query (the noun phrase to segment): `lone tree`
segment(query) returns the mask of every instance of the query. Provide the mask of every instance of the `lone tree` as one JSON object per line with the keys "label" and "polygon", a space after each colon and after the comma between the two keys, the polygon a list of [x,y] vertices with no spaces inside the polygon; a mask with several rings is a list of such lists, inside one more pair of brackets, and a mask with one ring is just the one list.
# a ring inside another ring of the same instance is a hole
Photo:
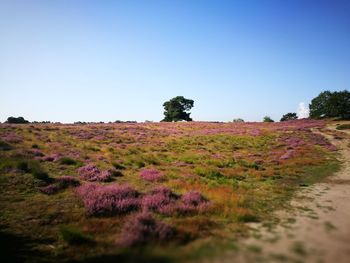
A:
{"label": "lone tree", "polygon": [[263,122],[273,122],[275,121],[268,116],[266,116],[263,118]]}
{"label": "lone tree", "polygon": [[164,113],[165,117],[162,121],[166,122],[179,121],[183,120],[188,121],[193,121],[190,117],[190,113],[188,112],[194,105],[194,101],[190,99],[187,99],[182,96],[177,96],[168,101],[166,101],[163,105],[164,109],[165,109]]}
{"label": "lone tree", "polygon": [[319,95],[312,100],[309,106],[310,112],[310,117],[315,119],[324,118],[333,118],[350,119],[350,92],[346,90],[338,92],[323,91]]}
{"label": "lone tree", "polygon": [[20,124],[30,123],[29,122],[29,121],[24,119],[23,117],[8,117],[6,122],[4,123]]}
{"label": "lone tree", "polygon": [[282,122],[283,121],[295,120],[299,117],[297,117],[297,113],[288,113],[284,115],[283,115],[280,121]]}

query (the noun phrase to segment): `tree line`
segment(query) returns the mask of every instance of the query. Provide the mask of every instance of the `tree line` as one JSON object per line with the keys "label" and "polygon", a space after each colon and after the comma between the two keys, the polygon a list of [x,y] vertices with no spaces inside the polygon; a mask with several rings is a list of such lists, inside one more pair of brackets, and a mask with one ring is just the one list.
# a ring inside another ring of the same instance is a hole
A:
{"label": "tree line", "polygon": [[[337,92],[323,91],[315,99],[314,97],[309,105],[310,114],[310,118],[315,119],[329,118],[350,119],[350,92],[346,90]],[[164,117],[161,122],[192,121],[190,110],[194,107],[194,100],[186,98],[182,96],[177,96],[163,103],[164,111]],[[9,117],[5,123],[24,124],[30,122],[22,117]],[[283,115],[280,121],[288,121],[298,119],[297,113],[291,112]],[[273,122],[275,121],[268,116],[264,116],[263,122]],[[234,122],[243,122],[245,121],[239,118],[232,121]],[[32,122],[35,123],[51,123],[48,121],[44,122]],[[122,121],[116,121],[117,123]]]}

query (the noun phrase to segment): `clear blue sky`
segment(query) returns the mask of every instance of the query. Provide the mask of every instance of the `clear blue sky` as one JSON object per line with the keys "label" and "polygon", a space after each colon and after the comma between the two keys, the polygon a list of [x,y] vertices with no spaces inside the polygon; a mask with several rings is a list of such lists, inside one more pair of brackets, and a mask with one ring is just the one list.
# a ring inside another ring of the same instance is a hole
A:
{"label": "clear blue sky", "polygon": [[260,120],[266,115],[278,120],[284,112],[296,111],[300,102],[308,103],[323,90],[342,90],[350,88],[350,0],[338,0],[245,1],[164,0],[84,1],[60,0],[32,1],[0,0],[0,121],[4,121],[9,116],[23,116],[30,120],[46,120],[68,122],[78,121],[150,120],[159,121],[163,115],[163,102],[179,94],[195,100],[192,116],[194,120],[208,120],[228,121],[238,117],[253,121]]}

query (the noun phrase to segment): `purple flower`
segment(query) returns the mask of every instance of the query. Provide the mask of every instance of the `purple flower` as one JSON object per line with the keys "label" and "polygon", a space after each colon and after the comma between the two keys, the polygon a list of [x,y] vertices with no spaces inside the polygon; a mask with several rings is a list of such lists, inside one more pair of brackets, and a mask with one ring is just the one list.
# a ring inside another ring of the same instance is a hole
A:
{"label": "purple flower", "polygon": [[142,207],[146,210],[150,209],[159,212],[164,207],[174,203],[178,198],[178,196],[173,193],[169,188],[162,186],[157,188],[156,188],[149,194],[144,196],[142,200]]}
{"label": "purple flower", "polygon": [[194,191],[190,191],[186,193],[181,197],[182,202],[186,205],[197,206],[198,206],[204,203],[208,202],[208,200],[202,196],[202,194],[198,192]]}
{"label": "purple flower", "polygon": [[93,181],[104,182],[111,181],[113,172],[109,170],[106,170],[102,171],[95,166],[90,164],[79,168],[78,171],[78,172],[82,179],[84,179],[88,181]]}
{"label": "purple flower", "polygon": [[294,150],[287,150],[286,153],[285,153],[278,159],[282,160],[286,160],[289,159],[293,156],[294,152]]}
{"label": "purple flower", "polygon": [[140,176],[143,179],[147,181],[153,182],[156,181],[161,181],[163,179],[164,175],[159,171],[155,169],[145,169],[141,171]]}
{"label": "purple flower", "polygon": [[118,245],[125,247],[135,246],[148,244],[153,242],[158,243],[163,243],[168,241],[175,237],[176,232],[174,228],[166,224],[155,219],[150,213],[145,212],[137,215],[125,224],[121,232],[121,235],[117,242]]}
{"label": "purple flower", "polygon": [[132,188],[126,185],[100,185],[91,183],[80,186],[77,190],[77,195],[81,198],[86,209],[89,215],[98,216],[120,214],[124,214],[136,210],[140,207],[139,193]]}
{"label": "purple flower", "polygon": [[58,185],[54,184],[50,184],[52,185],[47,185],[49,186],[39,188],[40,191],[45,194],[50,195],[57,193],[60,189]]}
{"label": "purple flower", "polygon": [[23,141],[22,137],[21,137],[14,132],[8,132],[6,133],[1,135],[1,139],[6,142],[11,143],[18,143]]}

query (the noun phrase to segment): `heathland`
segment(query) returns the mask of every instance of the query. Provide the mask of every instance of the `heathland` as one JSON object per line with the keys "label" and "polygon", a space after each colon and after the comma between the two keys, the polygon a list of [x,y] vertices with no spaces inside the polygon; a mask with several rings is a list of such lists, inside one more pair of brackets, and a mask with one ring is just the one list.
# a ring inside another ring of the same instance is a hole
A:
{"label": "heathland", "polygon": [[104,124],[0,124],[0,236],[2,255],[18,262],[64,262],[68,261],[85,262],[103,261],[120,262],[183,262],[214,258],[227,251],[237,251],[240,240],[248,236],[250,222],[269,222],[273,216],[273,211],[288,207],[289,202],[297,190],[319,181],[339,168],[334,146],[318,131],[325,128],[327,122],[320,120],[296,120],[277,123],[209,123],[205,122],[173,123],[126,123]]}

